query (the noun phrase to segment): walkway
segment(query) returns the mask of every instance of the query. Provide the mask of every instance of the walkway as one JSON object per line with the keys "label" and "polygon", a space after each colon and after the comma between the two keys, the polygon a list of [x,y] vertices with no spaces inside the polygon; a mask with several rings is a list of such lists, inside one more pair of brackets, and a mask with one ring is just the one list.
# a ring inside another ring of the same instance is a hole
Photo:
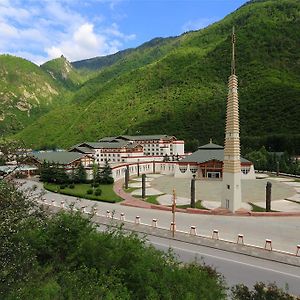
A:
{"label": "walkway", "polygon": [[140,200],[134,197],[130,194],[125,192],[123,189],[123,186],[124,182],[122,179],[114,183],[114,191],[117,195],[123,199],[125,200],[121,202],[122,205],[133,206],[143,208],[151,208],[151,204],[142,200]]}

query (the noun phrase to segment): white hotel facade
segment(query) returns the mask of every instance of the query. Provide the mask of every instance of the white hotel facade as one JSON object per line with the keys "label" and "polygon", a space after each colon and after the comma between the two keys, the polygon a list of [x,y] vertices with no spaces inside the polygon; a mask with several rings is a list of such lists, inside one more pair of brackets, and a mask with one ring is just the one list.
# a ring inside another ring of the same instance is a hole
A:
{"label": "white hotel facade", "polygon": [[[174,176],[178,178],[192,178],[194,174],[197,179],[210,180],[222,180],[223,175],[224,147],[211,142],[198,148],[194,153],[188,155],[184,153],[184,140],[177,140],[175,136],[159,135],[135,136],[126,136],[108,137],[103,138],[97,142],[86,142],[76,145],[69,150],[71,152],[79,152],[90,157],[101,167],[108,161],[112,169],[112,174],[115,180],[123,178],[125,173],[127,167],[131,177],[140,173],[157,173]],[[255,172],[253,163],[241,157],[241,179],[255,179]]]}
{"label": "white hotel facade", "polygon": [[184,156],[184,140],[177,140],[176,136],[160,135],[130,136],[125,135],[120,136],[103,138],[97,142],[85,142],[74,146],[68,151],[73,152],[78,152],[89,155],[94,158],[95,163],[103,166],[107,160],[112,167],[119,164],[152,161],[162,161],[168,157],[168,160],[177,160]]}

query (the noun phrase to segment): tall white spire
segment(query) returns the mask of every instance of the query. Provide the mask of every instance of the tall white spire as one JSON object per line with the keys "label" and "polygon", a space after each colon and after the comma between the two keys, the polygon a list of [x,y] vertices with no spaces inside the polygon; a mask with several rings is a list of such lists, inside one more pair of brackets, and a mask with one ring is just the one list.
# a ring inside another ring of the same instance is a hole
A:
{"label": "tall white spire", "polygon": [[241,208],[241,173],[240,150],[239,110],[238,89],[238,80],[236,75],[235,52],[235,45],[236,41],[235,32],[233,26],[232,35],[232,50],[231,73],[229,78],[226,117],[225,144],[224,151],[223,174],[223,192],[221,206],[228,209],[233,212],[240,208]]}

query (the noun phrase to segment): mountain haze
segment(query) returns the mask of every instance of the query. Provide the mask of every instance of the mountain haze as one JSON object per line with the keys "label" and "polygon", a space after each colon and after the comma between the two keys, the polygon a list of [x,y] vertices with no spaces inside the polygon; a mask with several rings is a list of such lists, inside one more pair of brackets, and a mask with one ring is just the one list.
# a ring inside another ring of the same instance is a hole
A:
{"label": "mountain haze", "polygon": [[85,82],[80,89],[76,91],[71,102],[44,115],[17,135],[30,144],[37,146],[54,144],[66,147],[85,140],[96,140],[106,135],[131,134],[149,134],[162,133],[173,134],[194,144],[206,142],[212,136],[217,143],[223,143],[227,89],[227,79],[230,74],[231,46],[231,27],[235,25],[237,36],[237,74],[239,78],[239,89],[241,124],[241,134],[245,143],[254,146],[255,139],[274,140],[280,136],[286,136],[289,141],[299,141],[300,97],[300,2],[296,0],[269,1],[252,1],[218,22],[202,30],[189,32],[177,37],[162,39],[155,39],[137,48],[126,51],[118,56],[107,58],[94,59],[95,68],[90,60],[78,64],[72,63],[75,68],[83,68],[99,72],[97,76]]}

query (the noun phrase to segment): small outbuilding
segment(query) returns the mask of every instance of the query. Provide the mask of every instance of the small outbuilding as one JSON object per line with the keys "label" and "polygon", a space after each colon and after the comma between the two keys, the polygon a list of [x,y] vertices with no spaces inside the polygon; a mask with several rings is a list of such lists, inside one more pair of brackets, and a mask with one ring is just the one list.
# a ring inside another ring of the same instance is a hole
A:
{"label": "small outbuilding", "polygon": [[[223,173],[224,147],[211,142],[198,148],[198,150],[194,152],[177,163],[175,173],[175,177],[188,178],[193,176],[191,175],[196,175],[196,178],[201,179],[222,179]],[[255,175],[253,163],[246,159],[241,157],[241,167],[242,179],[255,179]]]}

